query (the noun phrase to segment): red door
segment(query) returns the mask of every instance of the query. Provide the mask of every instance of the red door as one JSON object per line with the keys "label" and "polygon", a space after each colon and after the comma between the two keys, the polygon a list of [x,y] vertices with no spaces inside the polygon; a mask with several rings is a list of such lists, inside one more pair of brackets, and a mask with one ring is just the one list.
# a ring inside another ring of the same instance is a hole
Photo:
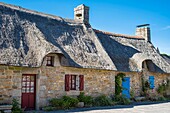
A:
{"label": "red door", "polygon": [[36,82],[35,75],[30,75],[26,74],[22,76],[22,104],[21,106],[27,110],[31,110],[35,109],[35,93],[36,89],[35,88],[36,84],[35,80]]}

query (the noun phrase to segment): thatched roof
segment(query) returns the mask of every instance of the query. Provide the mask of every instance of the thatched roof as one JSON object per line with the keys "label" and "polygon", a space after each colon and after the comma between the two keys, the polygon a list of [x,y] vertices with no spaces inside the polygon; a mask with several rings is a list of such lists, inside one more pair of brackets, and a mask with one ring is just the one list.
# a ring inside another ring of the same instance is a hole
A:
{"label": "thatched roof", "polygon": [[161,54],[161,55],[170,65],[170,56],[166,54]]}
{"label": "thatched roof", "polygon": [[142,62],[146,60],[151,60],[154,64],[155,68],[155,72],[165,72],[170,73],[170,64],[158,53],[156,49],[153,45],[152,43],[148,42],[141,38],[131,37],[125,35],[119,36],[115,34],[103,32],[98,30],[95,30],[98,37],[106,51],[112,60],[118,70],[123,71],[142,71]]}
{"label": "thatched roof", "polygon": [[57,16],[50,15],[29,10],[16,6],[0,3],[0,64],[19,66],[40,67],[45,56],[50,53],[63,54],[67,59],[69,63],[68,67],[69,66],[76,67],[89,68],[102,69],[124,71],[141,71],[142,67],[141,66],[143,61],[147,59],[151,59],[154,63],[157,68],[156,72],[157,71],[162,72],[166,72],[170,73],[170,66],[157,52],[154,47],[151,43],[145,41],[142,37],[136,36],[129,36],[125,35],[108,33],[93,29],[90,25],[86,25],[78,21],[67,19],[62,18]]}
{"label": "thatched roof", "polygon": [[5,64],[23,66],[37,67],[41,66],[42,61],[45,56],[49,53],[61,53],[67,58],[69,62],[69,66],[89,68],[106,69],[117,70],[109,57],[101,45],[91,27],[86,26],[82,23],[73,20],[65,19],[55,16],[45,14],[25,9],[15,6],[8,5],[6,4],[0,3],[0,62],[1,64]]}

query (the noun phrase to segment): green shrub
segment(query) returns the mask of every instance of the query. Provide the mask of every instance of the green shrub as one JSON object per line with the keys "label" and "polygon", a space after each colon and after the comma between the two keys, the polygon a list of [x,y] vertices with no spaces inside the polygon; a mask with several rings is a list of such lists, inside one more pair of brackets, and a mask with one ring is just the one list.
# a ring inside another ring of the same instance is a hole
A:
{"label": "green shrub", "polygon": [[121,94],[123,89],[122,85],[122,81],[125,79],[122,79],[126,76],[125,75],[124,73],[118,73],[116,77],[115,78],[115,95],[120,95]]}
{"label": "green shrub", "polygon": [[166,96],[167,89],[169,88],[169,82],[170,82],[167,78],[167,83],[164,83],[164,82],[158,86],[157,92],[162,95]]}
{"label": "green shrub", "polygon": [[71,107],[70,103],[67,101],[62,100],[61,103],[60,109],[70,109]]}
{"label": "green shrub", "polygon": [[133,89],[130,91],[130,99],[133,100],[135,99],[135,93]]}
{"label": "green shrub", "polygon": [[20,105],[17,99],[13,99],[12,102],[12,113],[23,113],[22,109],[19,107]]}
{"label": "green shrub", "polygon": [[56,109],[68,109],[74,107],[76,107],[79,101],[78,100],[78,99],[67,96],[64,96],[60,99],[54,98],[49,101],[49,103],[50,103],[52,107],[56,107]]}
{"label": "green shrub", "polygon": [[84,102],[85,106],[91,106],[93,102],[93,98],[90,96],[86,96],[85,97],[84,92],[81,92],[79,96],[77,97],[79,101],[80,102]]}
{"label": "green shrub", "polygon": [[142,89],[141,96],[149,97],[147,96],[149,96],[148,92],[150,89],[150,85],[149,81],[145,81],[143,77],[142,78]]}
{"label": "green shrub", "polygon": [[158,90],[157,88],[157,92],[160,94],[163,94],[165,89],[164,85],[159,85]]}
{"label": "green shrub", "polygon": [[79,100],[77,98],[73,98],[68,96],[63,96],[64,103],[65,101],[68,105],[69,103],[69,107],[74,107],[78,104]]}
{"label": "green shrub", "polygon": [[52,111],[56,109],[56,108],[51,106],[47,106],[42,109],[45,111]]}
{"label": "green shrub", "polygon": [[158,99],[158,101],[166,101],[167,99],[163,96],[159,96]]}
{"label": "green shrub", "polygon": [[57,107],[61,105],[61,99],[54,98],[52,99],[48,102],[52,105],[50,106]]}
{"label": "green shrub", "polygon": [[103,95],[96,97],[94,100],[94,105],[97,106],[108,106],[113,105],[113,103],[111,99],[111,98],[108,97],[104,95]]}
{"label": "green shrub", "polygon": [[131,103],[130,99],[129,99],[124,96],[120,95],[116,95],[113,99],[113,102],[114,100],[117,104],[126,105],[127,105]]}

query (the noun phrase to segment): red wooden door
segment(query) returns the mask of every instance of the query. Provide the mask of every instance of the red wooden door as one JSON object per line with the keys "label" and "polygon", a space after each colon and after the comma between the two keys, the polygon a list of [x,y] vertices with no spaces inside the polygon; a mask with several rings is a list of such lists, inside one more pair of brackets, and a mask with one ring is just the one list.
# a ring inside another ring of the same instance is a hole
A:
{"label": "red wooden door", "polygon": [[35,94],[36,88],[35,90],[36,84],[35,80],[36,82],[35,75],[26,75],[26,74],[22,76],[22,104],[21,106],[27,110],[31,110],[35,109]]}

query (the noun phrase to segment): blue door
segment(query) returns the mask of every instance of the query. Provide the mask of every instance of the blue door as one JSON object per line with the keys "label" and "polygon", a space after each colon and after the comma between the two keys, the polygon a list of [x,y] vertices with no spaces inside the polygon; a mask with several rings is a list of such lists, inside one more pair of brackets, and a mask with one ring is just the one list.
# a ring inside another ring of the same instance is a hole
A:
{"label": "blue door", "polygon": [[122,96],[123,94],[126,98],[130,98],[130,77],[125,77],[123,78],[124,80],[122,82],[122,86],[123,90],[122,91]]}

